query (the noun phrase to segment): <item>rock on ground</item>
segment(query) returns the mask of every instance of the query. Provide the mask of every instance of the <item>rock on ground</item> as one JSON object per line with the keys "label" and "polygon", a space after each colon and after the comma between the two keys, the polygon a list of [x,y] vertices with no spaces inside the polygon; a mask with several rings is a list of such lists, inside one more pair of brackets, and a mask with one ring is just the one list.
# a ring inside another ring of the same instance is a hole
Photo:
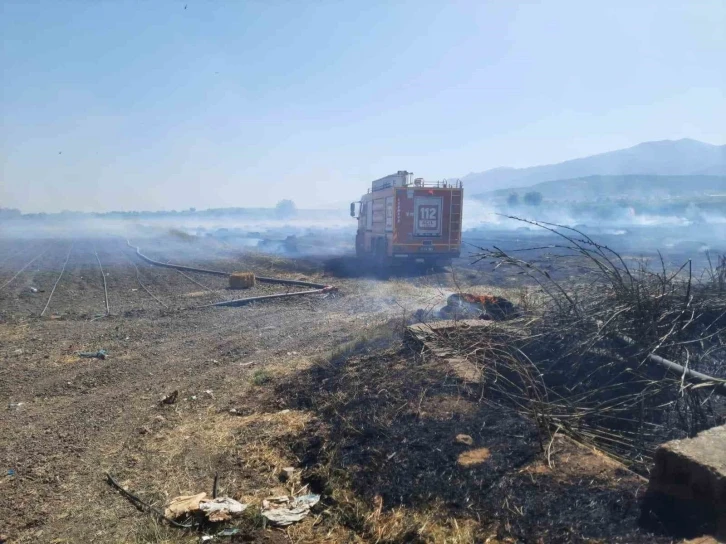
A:
{"label": "rock on ground", "polygon": [[659,447],[655,455],[655,464],[651,474],[647,497],[643,505],[643,522],[666,528],[670,532],[691,538],[703,534],[715,534],[720,539],[726,539],[726,426],[720,426],[700,433],[694,438],[667,442]]}

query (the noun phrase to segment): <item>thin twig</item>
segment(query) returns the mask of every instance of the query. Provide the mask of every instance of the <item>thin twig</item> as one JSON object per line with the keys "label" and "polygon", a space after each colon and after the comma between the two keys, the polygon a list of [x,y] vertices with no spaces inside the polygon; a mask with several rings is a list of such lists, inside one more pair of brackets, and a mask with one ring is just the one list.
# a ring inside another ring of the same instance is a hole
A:
{"label": "thin twig", "polygon": [[112,477],[110,473],[106,473],[107,483],[111,486],[116,489],[141,511],[145,511],[157,517],[157,518],[165,521],[177,528],[188,529],[194,528],[198,524],[182,524],[164,515],[164,513],[143,500],[131,492],[125,489]]}

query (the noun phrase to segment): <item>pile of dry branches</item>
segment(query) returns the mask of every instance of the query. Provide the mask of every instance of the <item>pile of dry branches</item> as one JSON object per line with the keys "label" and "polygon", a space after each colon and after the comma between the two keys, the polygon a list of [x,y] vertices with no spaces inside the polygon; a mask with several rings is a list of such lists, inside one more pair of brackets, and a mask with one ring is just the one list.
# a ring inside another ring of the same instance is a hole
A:
{"label": "pile of dry branches", "polygon": [[696,276],[689,261],[676,270],[669,270],[661,257],[657,270],[633,259],[627,259],[576,229],[527,221],[558,236],[561,243],[550,246],[549,258],[579,268],[574,280],[554,280],[551,271],[495,247],[490,249],[480,248],[477,258],[528,276],[538,284],[544,301],[540,308],[516,321],[489,328],[486,335],[463,332],[454,342],[459,353],[482,368],[484,396],[490,402],[505,403],[537,420],[542,430],[543,446],[552,434],[560,431],[613,454],[637,469],[645,469],[656,446],[668,439],[686,437],[724,421],[726,413],[726,256],[710,263],[704,272]]}

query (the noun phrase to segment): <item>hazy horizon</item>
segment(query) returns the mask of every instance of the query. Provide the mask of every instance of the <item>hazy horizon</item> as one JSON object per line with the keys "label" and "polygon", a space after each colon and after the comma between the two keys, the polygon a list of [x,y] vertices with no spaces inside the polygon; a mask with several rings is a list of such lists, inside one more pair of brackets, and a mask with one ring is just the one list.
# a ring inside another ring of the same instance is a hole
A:
{"label": "hazy horizon", "polygon": [[270,207],[283,198],[293,199],[300,208],[318,208],[357,199],[373,179],[404,168],[432,180],[502,167],[524,167],[548,164],[628,147],[647,141],[689,138],[718,145],[726,143],[722,120],[726,118],[726,73],[718,68],[726,54],[726,3],[720,1],[683,3],[615,2],[600,7],[569,1],[529,4],[374,2],[239,3],[163,2],[4,2],[0,2],[1,57],[0,207],[18,208],[25,212],[200,209],[234,207]]}

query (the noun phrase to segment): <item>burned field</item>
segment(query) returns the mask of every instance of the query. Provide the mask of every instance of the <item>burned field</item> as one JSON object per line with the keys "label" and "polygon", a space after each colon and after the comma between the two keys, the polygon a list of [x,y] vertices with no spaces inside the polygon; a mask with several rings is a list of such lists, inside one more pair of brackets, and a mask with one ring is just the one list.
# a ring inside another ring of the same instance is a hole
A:
{"label": "burned field", "polygon": [[[169,236],[130,241],[153,259],[227,272],[251,271],[258,275],[335,285],[339,290],[239,307],[203,307],[247,296],[288,293],[305,287],[258,283],[250,290],[228,290],[228,278],[149,265],[123,239],[0,241],[0,398],[4,403],[0,418],[0,532],[13,542],[198,542],[203,535],[217,535],[213,541],[272,542],[672,542],[683,536],[657,524],[643,525],[641,507],[650,455],[657,441],[691,434],[718,423],[722,408],[705,387],[684,386],[666,421],[654,423],[651,416],[679,388],[680,380],[650,375],[645,397],[639,379],[627,383],[645,409],[637,426],[622,428],[628,447],[607,447],[615,414],[593,414],[592,406],[612,399],[602,395],[587,405],[580,390],[568,397],[558,383],[534,380],[522,399],[522,375],[534,376],[535,347],[598,343],[599,362],[608,360],[601,328],[562,327],[564,313],[546,313],[544,299],[534,280],[510,282],[513,272],[468,266],[425,274],[395,274],[386,279],[366,274],[338,274],[321,259],[273,257],[234,250],[222,243]],[[469,332],[435,335],[446,354],[409,340],[406,325],[445,303],[447,296],[460,291],[507,297],[522,312],[512,321],[494,322],[486,336]],[[147,508],[163,509],[173,497],[213,491],[249,506],[238,518],[220,523],[202,522],[189,529],[175,527]],[[299,521],[283,528],[271,526],[262,513],[265,498],[317,494],[321,501]],[[705,353],[690,349],[692,367],[717,374],[720,336],[706,332],[703,341],[714,342]],[[136,505],[107,482],[107,473],[144,502]],[[583,367],[586,353],[572,347],[567,364]],[[661,353],[679,359],[683,333]],[[531,360],[517,359],[503,346],[515,346]],[[104,350],[107,358],[79,357]],[[541,323],[558,324],[560,335],[554,333]],[[228,537],[218,535],[223,528],[237,530]],[[500,387],[506,379],[517,387]],[[614,379],[611,372],[596,377]]]}
{"label": "burned field", "polygon": [[[64,318],[92,318],[107,314],[123,315],[127,312],[138,312],[160,310],[181,310],[242,297],[244,292],[228,289],[228,277],[158,267],[140,259],[124,239],[108,240],[31,241],[24,251],[14,252],[8,250],[9,255],[3,265],[3,283],[7,284],[0,293],[3,298],[2,317],[11,320],[29,316]],[[199,251],[187,244],[171,245],[166,243],[167,251],[181,252],[191,263],[200,258]],[[254,296],[291,292],[290,288],[261,284],[255,287]],[[150,257],[167,262],[167,258],[152,241],[144,247]],[[217,261],[223,272],[232,273],[234,262],[221,260]],[[211,255],[201,257],[208,263]]]}

